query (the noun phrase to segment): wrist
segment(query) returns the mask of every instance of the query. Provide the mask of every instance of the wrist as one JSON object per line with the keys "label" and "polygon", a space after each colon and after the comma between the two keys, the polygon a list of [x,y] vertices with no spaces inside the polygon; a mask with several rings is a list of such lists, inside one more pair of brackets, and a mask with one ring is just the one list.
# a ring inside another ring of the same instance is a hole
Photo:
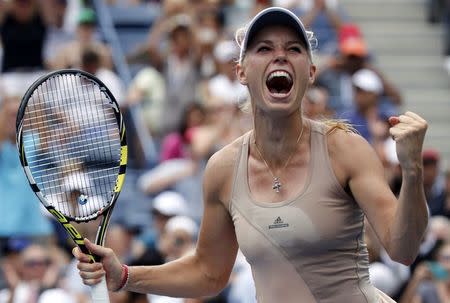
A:
{"label": "wrist", "polygon": [[118,292],[124,290],[128,284],[130,275],[129,272],[129,268],[126,264],[122,264],[122,269],[121,278],[119,286],[115,291],[116,292]]}
{"label": "wrist", "polygon": [[401,165],[402,173],[403,178],[422,178],[423,171],[423,167],[422,164],[414,164],[410,165]]}

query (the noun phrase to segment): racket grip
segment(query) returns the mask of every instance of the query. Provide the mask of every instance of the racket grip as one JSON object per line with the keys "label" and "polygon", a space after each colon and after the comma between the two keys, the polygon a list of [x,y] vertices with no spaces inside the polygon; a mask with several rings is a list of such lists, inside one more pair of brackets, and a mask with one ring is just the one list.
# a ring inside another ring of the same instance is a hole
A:
{"label": "racket grip", "polygon": [[107,286],[105,277],[104,275],[101,281],[101,282],[91,287],[92,291],[92,297],[93,303],[110,303]]}

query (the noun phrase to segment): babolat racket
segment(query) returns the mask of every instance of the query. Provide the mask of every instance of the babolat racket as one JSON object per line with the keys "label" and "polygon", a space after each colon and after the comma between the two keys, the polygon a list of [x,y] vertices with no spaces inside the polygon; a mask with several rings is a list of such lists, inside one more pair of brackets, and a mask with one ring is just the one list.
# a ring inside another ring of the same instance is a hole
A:
{"label": "babolat racket", "polygon": [[[95,241],[99,245],[104,245],[105,235],[113,207],[120,193],[124,180],[127,161],[127,149],[124,122],[115,98],[104,84],[91,74],[77,70],[58,70],[42,77],[32,84],[24,96],[17,114],[16,131],[20,160],[32,189],[44,206],[62,225],[80,249],[91,257],[92,262],[99,262],[98,257],[90,253],[86,247],[82,236],[70,222],[87,222],[101,217]],[[105,278],[91,290],[94,303],[109,302]]]}

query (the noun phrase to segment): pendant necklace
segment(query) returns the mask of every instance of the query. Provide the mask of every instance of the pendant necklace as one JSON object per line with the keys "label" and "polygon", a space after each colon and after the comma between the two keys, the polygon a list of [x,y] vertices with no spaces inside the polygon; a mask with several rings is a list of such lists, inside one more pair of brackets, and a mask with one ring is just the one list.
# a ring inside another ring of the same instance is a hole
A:
{"label": "pendant necklace", "polygon": [[[273,180],[273,183],[272,188],[276,193],[280,193],[280,189],[282,186],[281,181],[280,183],[280,178],[274,175],[268,164],[259,149],[256,143],[256,140],[254,140],[254,144],[256,148],[256,150],[258,154],[262,160],[272,176]],[[281,170],[281,171],[285,170],[296,150],[294,148],[294,150],[288,158],[285,163],[285,164]],[[296,148],[303,134],[304,128],[302,124],[302,128],[296,142]]]}

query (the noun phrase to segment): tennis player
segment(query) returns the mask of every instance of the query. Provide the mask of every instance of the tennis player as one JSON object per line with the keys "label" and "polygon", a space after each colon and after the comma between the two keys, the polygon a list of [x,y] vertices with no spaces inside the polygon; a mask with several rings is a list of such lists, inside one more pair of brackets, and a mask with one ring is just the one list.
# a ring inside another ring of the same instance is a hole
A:
{"label": "tennis player", "polygon": [[237,71],[240,82],[248,87],[255,128],[210,157],[204,176],[204,214],[197,246],[193,254],[160,266],[127,267],[121,264],[112,250],[87,242],[88,249],[103,257],[101,264],[90,264],[87,257],[76,248],[73,253],[79,260],[78,268],[85,284],[96,284],[106,272],[109,290],[125,289],[130,291],[161,294],[178,297],[200,297],[217,293],[226,285],[239,247],[245,255],[252,268],[258,302],[349,303],[394,302],[389,297],[371,285],[368,270],[368,252],[363,239],[365,215],[373,227],[379,239],[392,259],[407,265],[414,261],[427,224],[427,210],[422,181],[421,151],[428,123],[412,111],[390,119],[390,133],[395,140],[403,177],[401,192],[398,199],[392,193],[383,175],[383,168],[371,146],[360,136],[350,131],[350,127],[340,122],[316,122],[302,117],[302,100],[306,90],[314,81],[316,66],[312,63],[311,44],[312,33],[306,31],[300,20],[288,10],[274,7],[261,11],[237,36],[241,51]]}

